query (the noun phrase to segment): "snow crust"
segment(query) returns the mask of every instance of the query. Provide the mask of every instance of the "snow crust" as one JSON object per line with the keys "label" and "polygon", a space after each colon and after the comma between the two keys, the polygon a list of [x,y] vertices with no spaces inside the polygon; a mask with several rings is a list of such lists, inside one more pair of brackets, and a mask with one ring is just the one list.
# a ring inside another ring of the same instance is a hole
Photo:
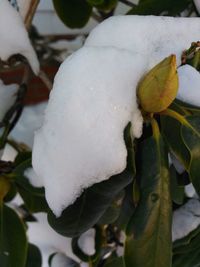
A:
{"label": "snow crust", "polygon": [[39,70],[39,63],[35,52],[31,44],[29,39],[28,34],[23,23],[23,21],[20,15],[11,5],[7,0],[1,0],[0,3],[0,59],[4,61],[8,60],[10,56],[16,54],[20,54],[26,57],[31,67],[35,74],[38,74]]}
{"label": "snow crust", "polygon": [[179,68],[178,67],[179,83],[179,88],[177,96],[177,98],[184,102],[200,107],[200,74],[196,69],[189,65],[184,65]]}
{"label": "snow crust", "polygon": [[2,121],[6,113],[9,109],[14,103],[16,99],[17,89],[18,91],[18,85],[16,84],[5,85],[1,79],[0,80],[0,122]]}
{"label": "snow crust", "polygon": [[192,42],[200,40],[200,18],[177,18],[146,16],[115,16],[103,22],[93,30],[86,41],[85,46],[66,60],[57,73],[50,99],[46,112],[44,125],[35,135],[33,154],[33,167],[37,174],[43,178],[46,191],[46,197],[50,207],[56,216],[60,216],[64,208],[73,203],[83,190],[93,184],[107,179],[112,175],[122,172],[126,165],[127,153],[123,138],[123,131],[128,122],[132,120],[133,136],[137,137],[141,136],[142,118],[136,102],[136,86],[141,78],[151,67],[171,54],[176,54],[179,64],[181,54]]}
{"label": "snow crust", "polygon": [[85,46],[112,46],[129,50],[136,53],[143,55],[143,57],[148,57],[150,66],[153,66],[163,59],[171,54],[176,54],[178,64],[180,64],[181,55],[184,50],[190,47],[191,42],[200,40],[200,23],[199,18],[180,18],[156,16],[114,16],[106,20],[93,29],[86,41]]}
{"label": "snow crust", "polygon": [[185,205],[181,207],[173,213],[173,217],[172,232],[173,241],[180,239],[184,237],[199,226],[200,224],[200,201],[197,199],[190,199]]}

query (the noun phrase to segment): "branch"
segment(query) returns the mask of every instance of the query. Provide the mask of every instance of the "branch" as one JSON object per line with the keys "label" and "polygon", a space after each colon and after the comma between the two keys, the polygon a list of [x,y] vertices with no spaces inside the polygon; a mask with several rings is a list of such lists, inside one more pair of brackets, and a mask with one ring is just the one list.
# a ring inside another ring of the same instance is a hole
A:
{"label": "branch", "polygon": [[119,0],[119,2],[121,2],[131,7],[136,7],[137,5],[127,0]]}
{"label": "branch", "polygon": [[32,22],[33,17],[35,13],[37,7],[39,3],[39,0],[31,0],[29,7],[24,23],[27,29],[29,29]]}
{"label": "branch", "polygon": [[51,81],[47,75],[44,71],[40,70],[38,77],[41,79],[48,89],[50,92],[52,88],[53,86],[53,85]]}

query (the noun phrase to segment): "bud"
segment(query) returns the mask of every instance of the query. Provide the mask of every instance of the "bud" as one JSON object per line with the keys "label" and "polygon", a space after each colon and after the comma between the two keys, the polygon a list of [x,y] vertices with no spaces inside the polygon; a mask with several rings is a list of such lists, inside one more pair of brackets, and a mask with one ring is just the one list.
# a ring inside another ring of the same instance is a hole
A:
{"label": "bud", "polygon": [[176,62],[176,55],[171,55],[156,65],[153,69],[149,71],[141,81],[138,86],[138,96],[140,105],[144,111],[151,113],[155,113],[160,112],[164,110],[172,103],[175,98],[177,94],[178,88],[178,78]]}

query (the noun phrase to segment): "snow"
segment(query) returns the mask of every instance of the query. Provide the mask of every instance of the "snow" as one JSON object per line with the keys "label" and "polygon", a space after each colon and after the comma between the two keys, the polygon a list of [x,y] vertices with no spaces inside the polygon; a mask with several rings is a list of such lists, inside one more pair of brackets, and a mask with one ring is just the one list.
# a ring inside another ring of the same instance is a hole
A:
{"label": "snow", "polygon": [[62,253],[78,262],[80,262],[80,260],[72,253],[71,244],[71,238],[67,238],[60,235],[55,232],[49,225],[47,221],[47,214],[43,213],[36,213],[38,214],[34,214],[34,215],[38,221],[36,222],[32,222],[28,223],[28,232],[29,242],[30,242],[35,245],[40,249],[42,253],[43,267],[48,267],[48,260],[49,256],[53,253],[58,252]]}
{"label": "snow", "polygon": [[133,52],[138,53],[149,59],[150,66],[153,66],[171,54],[176,54],[178,64],[180,64],[181,55],[184,50],[190,47],[191,42],[200,40],[200,22],[199,18],[179,18],[156,16],[114,16],[106,20],[93,29],[86,41],[85,46],[110,46],[129,50]]}
{"label": "snow", "polygon": [[173,217],[172,232],[173,241],[180,239],[184,237],[199,226],[200,222],[200,203],[198,199],[190,199],[185,205],[181,207],[173,213]]}
{"label": "snow", "polygon": [[[132,121],[133,131],[134,136],[140,137],[142,130],[142,118],[137,108],[136,97],[136,86],[146,66],[139,55],[127,51],[114,48],[82,48],[66,60],[62,65],[56,76],[53,89],[47,109],[43,127],[36,133],[34,142],[33,153],[33,166],[38,176],[42,177],[44,181],[46,196],[48,203],[55,214],[59,216],[64,208],[71,204],[77,197],[81,193],[83,189],[93,184],[107,179],[111,176],[121,172],[125,169],[127,153],[123,137],[123,131],[129,121]],[[135,65],[137,65],[137,72],[135,72]]]}
{"label": "snow", "polygon": [[95,254],[95,229],[91,228],[93,229],[90,229],[81,235],[78,241],[78,244],[82,251],[86,254],[90,256],[93,256],[91,255]]}
{"label": "snow", "polygon": [[198,200],[199,197],[196,192],[193,185],[192,184],[191,182],[190,185],[189,183],[186,187],[185,185],[185,193],[188,198],[197,198]]}
{"label": "snow", "polygon": [[14,103],[16,99],[18,87],[18,85],[16,84],[5,85],[1,79],[0,80],[0,122],[2,121],[6,113]]}
{"label": "snow", "polygon": [[33,168],[29,168],[25,170],[24,175],[29,181],[32,186],[37,187],[43,187],[42,179],[36,175],[35,170],[34,172]]}
{"label": "snow", "polygon": [[200,12],[200,0],[193,0],[195,5],[198,12],[199,14]]}
{"label": "snow", "polygon": [[17,151],[11,146],[8,144],[7,143],[4,149],[1,158],[0,156],[1,160],[5,161],[9,161],[14,162],[15,159],[17,155]]}
{"label": "snow", "polygon": [[8,60],[10,56],[16,54],[20,54],[26,57],[31,67],[35,74],[38,74],[39,70],[39,63],[35,52],[31,44],[26,30],[21,17],[19,13],[15,10],[7,0],[1,0],[0,3],[0,59],[4,61]]}
{"label": "snow", "polygon": [[75,267],[71,260],[72,259],[70,259],[63,254],[59,253],[57,254],[53,257],[53,258],[51,262],[51,267]]}
{"label": "snow", "polygon": [[83,190],[93,184],[107,179],[111,176],[120,173],[125,169],[127,153],[123,138],[123,131],[128,122],[132,121],[133,136],[140,137],[142,130],[142,118],[136,102],[136,89],[138,82],[149,69],[165,57],[175,53],[179,64],[181,61],[180,56],[184,50],[190,46],[191,42],[199,40],[200,34],[200,18],[177,18],[146,16],[116,16],[106,20],[93,30],[86,41],[85,46],[66,60],[57,73],[50,99],[46,112],[44,124],[35,136],[33,151],[33,166],[36,173],[43,179],[48,203],[55,215],[60,216],[64,208],[73,203]]}
{"label": "snow", "polygon": [[12,138],[16,141],[22,143],[24,143],[30,147],[32,147],[33,146],[34,132],[41,127],[43,121],[44,115],[44,111],[47,105],[47,102],[43,102],[36,105],[26,106],[24,109],[19,121],[18,122],[14,129],[11,133],[11,138]]}
{"label": "snow", "polygon": [[191,104],[195,106],[199,106],[200,108],[200,74],[196,69],[189,65],[184,65],[178,68],[179,82],[179,88],[177,96],[177,98],[184,102]]}

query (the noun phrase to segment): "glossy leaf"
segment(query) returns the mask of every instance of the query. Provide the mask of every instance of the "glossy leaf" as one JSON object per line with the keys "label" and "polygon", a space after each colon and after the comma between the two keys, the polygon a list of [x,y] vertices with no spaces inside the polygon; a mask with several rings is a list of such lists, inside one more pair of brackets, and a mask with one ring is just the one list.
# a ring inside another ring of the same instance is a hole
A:
{"label": "glossy leaf", "polygon": [[[120,257],[116,258],[111,261],[110,261],[103,266],[106,267],[126,267],[123,257]],[[127,267],[129,267],[128,265]]]}
{"label": "glossy leaf", "polygon": [[165,12],[165,14],[173,16],[173,15],[177,15],[188,7],[188,5],[193,1],[189,0],[161,0],[163,1],[157,0],[140,0],[139,5],[136,5],[138,6],[132,8],[128,13],[130,15],[159,15],[164,12]]}
{"label": "glossy leaf", "polygon": [[73,205],[71,205],[65,209],[60,217],[58,218],[51,212],[49,212],[48,217],[49,222],[52,227],[59,233],[65,236],[74,237],[79,235],[95,225],[108,208],[113,200],[120,191],[124,189],[132,180],[132,176],[130,172],[126,171],[118,175],[111,177],[110,179],[100,183],[98,183],[87,189],[83,192],[81,196],[77,199]]}
{"label": "glossy leaf", "polygon": [[0,266],[3,267],[15,267],[17,266],[24,267],[26,262],[27,250],[28,246],[27,245],[27,240],[24,225],[23,223],[16,213],[10,208],[5,205],[1,207],[0,220]]}
{"label": "glossy leaf", "polygon": [[60,18],[64,24],[71,28],[80,28],[84,26],[88,21],[90,17],[92,10],[92,6],[85,0],[53,0],[54,6],[57,13]]}
{"label": "glossy leaf", "polygon": [[33,244],[29,244],[28,249],[27,259],[26,263],[26,267],[41,267],[42,265],[42,258],[40,250],[34,245]]}
{"label": "glossy leaf", "polygon": [[183,165],[187,170],[188,168],[190,159],[190,155],[189,151],[185,145],[182,139],[181,132],[181,123],[176,120],[173,118],[166,116],[162,116],[161,119],[162,130],[162,134],[164,137],[165,142],[166,142],[169,147],[170,150]]}
{"label": "glossy leaf", "polygon": [[141,145],[141,167],[139,171],[141,179],[141,186],[140,184],[141,194],[140,201],[127,228],[127,237],[125,247],[125,260],[126,266],[130,266],[139,267],[143,266],[148,267],[171,267],[171,252],[172,248],[171,239],[171,207],[170,184],[170,179],[168,167],[168,155],[161,136],[147,139]]}
{"label": "glossy leaf", "polygon": [[96,8],[101,11],[109,11],[113,10],[116,6],[118,2],[118,0],[87,0],[87,2],[94,6]]}
{"label": "glossy leaf", "polygon": [[197,192],[200,194],[200,181],[199,177],[200,171],[200,124],[200,116],[187,116],[186,119],[190,126],[184,125],[182,125],[181,132],[182,137],[183,141],[190,153],[190,160],[188,168],[188,171],[192,182]]}

